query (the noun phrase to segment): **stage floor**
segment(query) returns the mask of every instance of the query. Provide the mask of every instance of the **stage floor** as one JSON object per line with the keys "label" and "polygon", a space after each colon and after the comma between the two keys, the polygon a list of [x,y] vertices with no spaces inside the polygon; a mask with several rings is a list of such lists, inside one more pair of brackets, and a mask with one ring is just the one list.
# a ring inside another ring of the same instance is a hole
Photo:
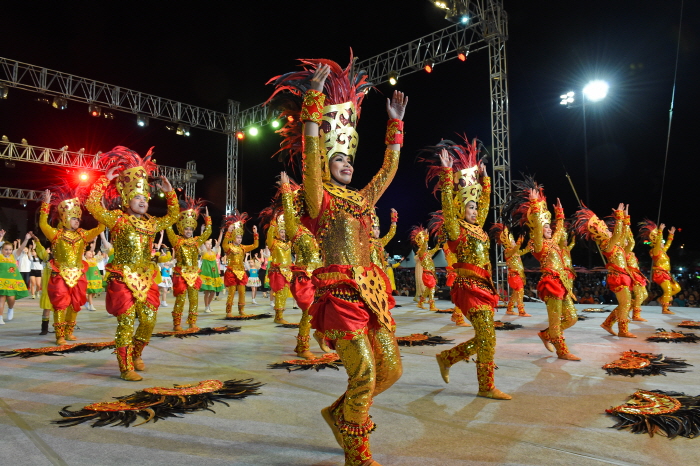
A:
{"label": "stage floor", "polygon": [[[143,353],[147,368],[142,382],[121,381],[115,356],[108,351],[30,358],[0,358],[0,463],[13,466],[74,465],[343,465],[342,453],[319,412],[342,394],[347,379],[343,370],[297,371],[267,369],[268,364],[293,358],[296,330],[276,327],[272,320],[224,321],[224,301],[214,301],[212,314],[200,314],[198,326],[241,325],[239,333],[182,339],[156,337]],[[376,398],[371,412],[378,428],[371,437],[375,459],[383,465],[573,464],[578,465],[620,464],[669,465],[697,464],[699,440],[641,435],[609,429],[615,422],[603,410],[621,404],[637,389],[682,391],[690,395],[700,395],[700,344],[646,343],[645,339],[658,328],[674,329],[682,319],[700,320],[700,309],[673,308],[677,315],[661,315],[661,307],[645,307],[642,315],[650,321],[629,325],[637,340],[610,336],[598,326],[608,314],[592,313],[565,333],[571,351],[582,358],[581,362],[563,361],[546,351],[535,332],[547,326],[545,305],[528,303],[526,309],[533,317],[506,316],[501,308],[495,318],[524,325],[514,331],[498,331],[496,386],[514,397],[510,402],[478,398],[475,364],[460,363],[451,369],[451,384],[443,383],[433,354],[451,346],[401,347],[404,375],[391,389]],[[92,428],[87,424],[62,429],[50,423],[65,405],[75,409],[149,387],[193,383],[208,379],[230,380],[250,378],[263,383],[261,395],[230,402],[230,408],[217,403],[214,413],[204,411],[135,427]],[[628,349],[682,358],[695,365],[690,372],[648,377],[608,376],[600,367]],[[410,298],[400,297],[394,313],[398,336],[427,332],[460,342],[472,337],[473,329],[453,326],[449,316],[418,309]],[[38,336],[41,314],[37,300],[21,299],[16,306],[14,320],[0,327],[0,350],[53,345],[52,335]],[[104,311],[104,296],[96,301],[97,312],[80,311],[78,342],[111,341],[116,321]],[[156,332],[171,330],[170,307],[160,309]],[[267,304],[248,305],[248,313],[273,312]],[[288,309],[284,317],[297,323],[301,311]],[[438,306],[449,307],[448,301],[438,301]]]}

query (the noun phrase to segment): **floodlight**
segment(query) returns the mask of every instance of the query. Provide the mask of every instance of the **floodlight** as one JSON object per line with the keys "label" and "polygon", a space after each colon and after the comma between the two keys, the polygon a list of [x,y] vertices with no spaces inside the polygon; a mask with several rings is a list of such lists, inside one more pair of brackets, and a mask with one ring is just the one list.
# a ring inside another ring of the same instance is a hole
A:
{"label": "floodlight", "polygon": [[248,131],[248,133],[252,136],[257,136],[259,131],[257,127],[251,127]]}
{"label": "floodlight", "polygon": [[100,117],[102,114],[102,110],[99,106],[94,104],[90,104],[88,108],[90,115],[94,117]]}
{"label": "floodlight", "polygon": [[141,127],[145,127],[149,125],[149,119],[147,116],[141,115],[137,115],[137,125]]}
{"label": "floodlight", "polygon": [[423,64],[423,68],[427,73],[431,73],[433,71],[434,65],[434,61],[431,59],[426,59]]}
{"label": "floodlight", "polygon": [[190,136],[190,127],[185,125],[179,124],[176,129],[176,133],[177,135],[186,136]]}
{"label": "floodlight", "polygon": [[397,84],[399,76],[398,72],[394,71],[390,71],[388,75],[388,79],[389,83],[393,86]]}
{"label": "floodlight", "polygon": [[599,80],[594,80],[587,84],[583,89],[583,94],[589,101],[594,102],[599,101],[605,98],[607,94],[609,89],[609,85],[605,81]]}
{"label": "floodlight", "polygon": [[6,99],[8,95],[9,89],[8,85],[0,84],[0,99]]}
{"label": "floodlight", "polygon": [[67,107],[67,101],[66,99],[62,97],[57,96],[53,98],[53,102],[52,105],[53,107],[61,110],[65,110]]}

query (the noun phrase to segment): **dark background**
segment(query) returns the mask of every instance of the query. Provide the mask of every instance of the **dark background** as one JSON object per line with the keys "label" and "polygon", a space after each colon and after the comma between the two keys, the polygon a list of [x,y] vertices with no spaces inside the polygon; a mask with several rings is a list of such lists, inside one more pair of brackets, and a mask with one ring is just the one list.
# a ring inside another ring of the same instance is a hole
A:
{"label": "dark background", "polygon": [[[612,86],[607,100],[586,107],[590,179],[590,207],[603,217],[620,202],[629,203],[633,222],[648,217],[656,221],[661,204],[661,222],[679,227],[671,257],[689,267],[699,265],[697,238],[700,225],[696,211],[698,168],[695,144],[698,96],[697,76],[700,44],[698,2],[685,2],[673,118],[663,200],[661,190],[682,2],[633,0],[566,2],[505,0],[510,25],[507,49],[512,173],[514,180],[523,172],[536,175],[552,203],[559,196],[569,216],[578,208],[565,174],[568,170],[580,195],[585,196],[582,109],[567,109],[559,104],[559,95],[580,88],[592,78],[606,79]],[[240,101],[242,110],[265,101],[273,90],[264,83],[273,76],[295,69],[297,58],[329,58],[346,65],[350,47],[361,60],[448,26],[443,13],[427,1],[356,1],[346,3],[277,1],[169,3],[28,2],[3,6],[3,37],[0,53],[4,57],[224,112],[229,98]],[[396,87],[411,97],[406,116],[406,141],[397,178],[377,205],[384,231],[388,228],[390,207],[399,210],[399,230],[389,249],[399,255],[407,252],[407,233],[412,225],[427,221],[427,214],[440,206],[424,184],[425,169],[414,161],[420,148],[460,134],[480,138],[490,147],[490,101],[487,50],[471,54],[465,63],[455,60],[436,66],[432,74],[421,72],[402,77]],[[63,112],[33,100],[39,95],[11,88],[8,99],[0,101],[0,133],[16,143],[25,137],[31,145],[97,152],[122,144],[144,154],[154,145],[158,163],[182,168],[192,159],[205,178],[196,185],[196,196],[208,199],[216,228],[225,206],[226,136],[193,128],[190,138],[176,136],[163,122],[152,120],[147,128],[137,127],[134,115],[114,111],[115,120],[89,117],[86,105],[71,101]],[[255,216],[269,201],[281,163],[271,158],[281,139],[265,126],[258,137],[249,136],[240,144],[239,209]],[[361,137],[353,185],[362,187],[381,165],[386,114],[383,104],[394,88],[384,83],[366,97],[359,129]],[[65,176],[78,176],[62,168],[19,163],[12,170],[0,165],[0,186],[41,190]],[[1,199],[0,206],[21,209],[17,200]],[[26,206],[31,228],[38,204]],[[585,251],[576,247],[574,261],[585,262]],[[153,200],[152,213],[160,213],[163,201]],[[644,246],[637,249],[641,261],[649,260]]]}

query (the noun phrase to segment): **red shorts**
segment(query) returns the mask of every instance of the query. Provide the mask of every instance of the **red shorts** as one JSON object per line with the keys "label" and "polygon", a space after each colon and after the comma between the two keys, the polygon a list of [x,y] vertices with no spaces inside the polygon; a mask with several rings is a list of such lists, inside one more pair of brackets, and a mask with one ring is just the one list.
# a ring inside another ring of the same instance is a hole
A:
{"label": "red shorts", "polygon": [[[187,284],[185,280],[180,274],[174,273],[171,278],[173,285],[173,293],[176,297],[183,294],[187,291]],[[202,282],[201,278],[199,276],[195,283],[194,289],[198,290],[201,288]]]}
{"label": "red shorts", "polygon": [[652,273],[652,278],[655,283],[660,285],[661,284],[666,281],[671,281],[672,279],[668,271],[659,269],[654,269]]}
{"label": "red shorts", "polygon": [[242,285],[245,286],[248,281],[248,276],[244,271],[243,278],[239,280],[234,273],[234,272],[227,268],[224,274],[224,284],[226,287]]}
{"label": "red shorts", "polygon": [[63,278],[57,273],[52,273],[47,286],[47,291],[51,304],[56,311],[63,311],[72,305],[73,312],[79,312],[81,308],[87,301],[87,280],[84,273],[73,288],[69,288]]}
{"label": "red shorts", "polygon": [[290,286],[290,290],[295,300],[302,311],[308,310],[314,299],[315,288],[313,285],[311,278],[306,275],[306,269],[296,266],[292,266],[293,277]]}
{"label": "red shorts", "polygon": [[550,275],[543,275],[538,283],[537,288],[538,295],[540,299],[544,300],[549,297],[561,300],[566,296],[567,292],[561,280]]}
{"label": "red shorts", "polygon": [[624,288],[629,288],[632,284],[632,280],[630,276],[625,274],[620,273],[615,271],[609,271],[607,279],[607,285],[609,289],[615,293],[621,292]]}
{"label": "red shorts", "polygon": [[[118,316],[128,311],[136,302],[131,291],[121,280],[114,278],[109,280],[106,295],[106,301],[105,301],[107,312],[114,316]],[[156,309],[158,309],[160,302],[160,292],[157,284],[152,282],[147,295],[146,301]]]}
{"label": "red shorts", "polygon": [[632,268],[628,268],[629,271],[632,278],[633,286],[641,286],[646,287],[647,283],[647,280],[645,276],[638,269]]}
{"label": "red shorts", "polygon": [[453,303],[466,314],[473,309],[479,309],[487,306],[492,309],[498,304],[499,298],[489,287],[475,281],[456,280],[451,290],[451,295]]}
{"label": "red shorts", "polygon": [[508,283],[510,287],[513,291],[518,291],[523,289],[524,287],[523,281],[521,276],[519,274],[517,275],[509,275],[508,278]]}
{"label": "red shorts", "polygon": [[271,270],[268,272],[270,287],[274,293],[278,292],[286,287],[290,284],[282,273],[277,270]]}
{"label": "red shorts", "polygon": [[436,285],[436,280],[434,272],[428,271],[423,271],[422,278],[423,284],[428,288],[434,288]]}

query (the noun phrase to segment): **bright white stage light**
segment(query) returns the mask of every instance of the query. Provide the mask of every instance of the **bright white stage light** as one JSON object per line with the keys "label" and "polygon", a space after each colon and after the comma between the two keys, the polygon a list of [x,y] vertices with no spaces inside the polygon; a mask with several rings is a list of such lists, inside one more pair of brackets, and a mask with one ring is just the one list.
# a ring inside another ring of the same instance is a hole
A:
{"label": "bright white stage light", "polygon": [[607,95],[609,89],[609,85],[605,81],[599,80],[594,80],[587,84],[583,89],[583,94],[589,101],[594,102],[604,99]]}

